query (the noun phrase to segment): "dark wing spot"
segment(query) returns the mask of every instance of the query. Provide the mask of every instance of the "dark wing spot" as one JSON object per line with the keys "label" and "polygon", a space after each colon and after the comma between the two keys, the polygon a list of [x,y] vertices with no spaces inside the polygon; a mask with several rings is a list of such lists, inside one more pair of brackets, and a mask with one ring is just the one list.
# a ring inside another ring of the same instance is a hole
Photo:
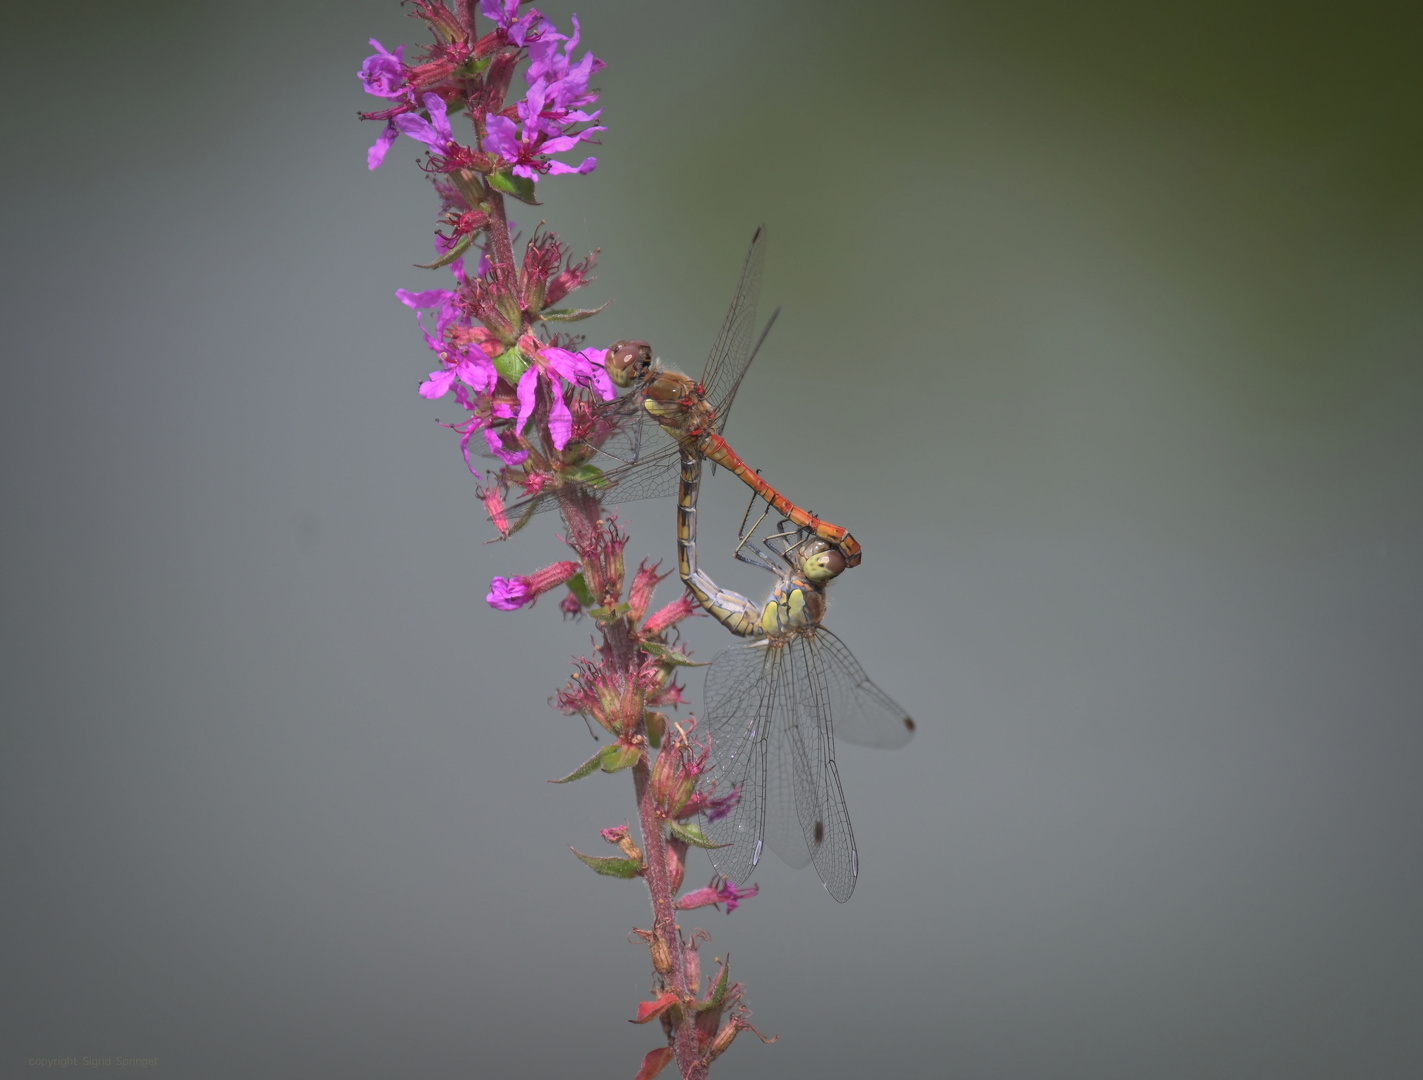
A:
{"label": "dark wing spot", "polygon": [[817,820],[815,824],[814,833],[814,842],[817,847],[823,843],[825,831],[823,821]]}
{"label": "dark wing spot", "polygon": [[911,718],[906,716],[903,721],[904,725],[908,731],[912,732],[916,730],[915,722]]}

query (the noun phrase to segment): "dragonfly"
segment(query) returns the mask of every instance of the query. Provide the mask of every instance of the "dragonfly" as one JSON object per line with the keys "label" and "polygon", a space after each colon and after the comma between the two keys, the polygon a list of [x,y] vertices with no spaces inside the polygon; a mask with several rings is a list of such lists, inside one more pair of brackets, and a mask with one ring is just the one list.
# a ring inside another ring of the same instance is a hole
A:
{"label": "dragonfly", "polygon": [[[732,301],[699,381],[662,365],[646,341],[619,341],[609,350],[605,368],[616,386],[634,391],[599,408],[580,447],[567,456],[578,464],[564,472],[562,483],[611,492],[618,501],[669,496],[678,491],[678,457],[687,449],[729,470],[786,519],[818,536],[839,551],[847,566],[859,565],[862,547],[843,527],[827,522],[792,502],[769,484],[736,453],[721,435],[739,385],[780,312],[778,308],[753,344],[752,336],[764,264],[766,231],[763,225],[754,233]],[[535,513],[558,506],[559,484],[534,493],[505,509],[506,519],[518,522],[505,531],[514,532]],[[594,465],[600,455],[604,465]]]}
{"label": "dragonfly", "polygon": [[708,852],[721,877],[744,885],[767,846],[792,867],[813,863],[826,889],[839,903],[850,899],[858,876],[858,856],[834,752],[835,739],[869,747],[896,748],[909,743],[916,726],[906,711],[870,680],[843,641],[823,626],[827,586],[848,564],[841,551],[808,528],[783,518],[780,532],[762,537],[764,548],[752,538],[771,507],[747,530],[755,495],[742,522],[735,558],[777,574],[777,584],[764,605],[718,586],[697,564],[696,523],[702,460],[685,449],[680,458],[678,509],[678,559],[680,576],[701,606],[731,632],[749,641],[720,651],[710,664],[706,678],[703,723],[711,738],[703,791],[718,802],[734,791],[728,812],[709,814],[704,830],[715,846]]}

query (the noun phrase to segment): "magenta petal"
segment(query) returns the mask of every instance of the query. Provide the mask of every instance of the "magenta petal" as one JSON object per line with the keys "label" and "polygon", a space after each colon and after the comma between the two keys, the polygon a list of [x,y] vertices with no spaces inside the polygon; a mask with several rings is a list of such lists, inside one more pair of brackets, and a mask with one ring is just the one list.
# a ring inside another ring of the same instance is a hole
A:
{"label": "magenta petal", "polygon": [[424,96],[424,103],[431,117],[433,128],[441,139],[441,147],[453,140],[453,133],[447,114],[447,107],[445,101],[437,94],[429,93]]}
{"label": "magenta petal", "polygon": [[486,442],[493,454],[508,465],[515,466],[520,464],[528,458],[529,454],[527,450],[510,451],[504,448],[501,435],[493,430],[486,428],[485,433]]}
{"label": "magenta petal", "polygon": [[550,412],[549,429],[553,444],[557,450],[563,450],[572,435],[572,417],[560,387],[555,385],[552,390],[553,401]]}
{"label": "magenta petal", "polygon": [[483,392],[491,388],[496,379],[495,370],[491,362],[480,352],[476,352],[477,357],[483,360],[482,364],[468,355],[462,356],[454,370],[459,379],[476,392]]}
{"label": "magenta petal", "polygon": [[541,354],[552,369],[567,382],[576,384],[580,382],[580,376],[584,374],[581,358],[576,354],[568,350],[557,347],[545,347],[541,350]]}
{"label": "magenta petal", "polygon": [[602,349],[589,348],[582,351],[582,355],[589,361],[592,369],[591,378],[592,384],[604,401],[611,400],[618,395],[615,387],[605,370],[606,355],[608,350]]}
{"label": "magenta petal", "polygon": [[420,396],[430,400],[434,400],[443,397],[450,389],[455,379],[455,370],[449,368],[430,373],[428,380],[420,385],[419,390]]}
{"label": "magenta petal", "polygon": [[520,402],[520,406],[515,427],[516,432],[522,435],[525,426],[536,404],[536,395],[539,370],[536,365],[531,365],[520,378],[517,388],[517,396]]}
{"label": "magenta petal", "polygon": [[490,150],[511,161],[517,160],[520,151],[516,137],[516,124],[511,120],[502,116],[489,116],[486,122],[487,135],[483,145],[486,150]]}
{"label": "magenta petal", "polygon": [[396,118],[395,122],[401,132],[433,148],[437,146],[440,137],[430,123],[414,113],[405,113]]}
{"label": "magenta petal", "polygon": [[550,163],[549,175],[581,174],[586,175],[596,169],[597,161],[596,157],[588,157],[577,167],[568,166],[556,161]]}
{"label": "magenta petal", "polygon": [[393,122],[388,121],[377,140],[368,150],[368,170],[372,171],[378,168],[383,162],[391,145],[400,133]]}
{"label": "magenta petal", "polygon": [[476,428],[471,426],[469,429],[464,431],[461,437],[460,443],[460,447],[469,472],[478,479],[483,479],[482,474],[474,467],[469,450],[469,444]]}
{"label": "magenta petal", "polygon": [[487,594],[486,599],[490,606],[500,610],[509,611],[516,610],[531,599],[527,579],[519,577],[508,579],[496,576],[491,583],[491,591]]}
{"label": "magenta petal", "polygon": [[403,288],[397,290],[395,295],[405,305],[415,310],[439,308],[457,295],[453,291],[434,289],[413,293]]}

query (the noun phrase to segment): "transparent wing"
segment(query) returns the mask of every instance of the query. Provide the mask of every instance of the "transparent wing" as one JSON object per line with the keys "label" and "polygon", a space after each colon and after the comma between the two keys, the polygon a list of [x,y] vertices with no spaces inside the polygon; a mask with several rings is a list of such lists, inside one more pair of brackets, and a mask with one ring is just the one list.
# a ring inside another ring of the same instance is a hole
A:
{"label": "transparent wing", "polygon": [[765,257],[766,228],[762,226],[756,230],[745,258],[740,278],[731,304],[704,368],[702,382],[704,396],[715,411],[717,432],[721,431],[737,390],[754,354],[751,348]]}
{"label": "transparent wing", "polygon": [[721,796],[739,787],[741,800],[725,818],[707,823],[706,832],[715,843],[728,845],[709,851],[713,864],[724,877],[744,884],[766,846],[793,867],[813,862],[828,891],[839,902],[848,899],[855,885],[857,861],[848,814],[834,760],[829,691],[815,640],[797,637],[782,646],[760,643],[730,648],[717,655],[708,671],[705,696],[707,729],[712,739],[709,776]]}
{"label": "transparent wing", "polygon": [[805,841],[816,869],[828,892],[839,902],[847,901],[855,886],[858,864],[850,820],[834,756],[832,691],[825,674],[824,657],[816,636],[797,636],[786,647],[788,673],[788,713],[794,714],[794,729],[800,768],[804,775],[797,788],[797,804]]}
{"label": "transparent wing", "polygon": [[822,627],[814,635],[821,658],[821,667],[826,679],[835,737],[853,745],[889,749],[901,747],[909,742],[915,730],[913,721],[904,710],[868,678],[849,650],[837,636]]}
{"label": "transparent wing", "polygon": [[739,800],[726,816],[705,823],[705,832],[718,847],[709,850],[710,859],[720,875],[740,885],[748,882],[753,867],[759,859],[764,836],[767,787],[767,736],[771,718],[774,684],[772,649],[763,644],[745,644],[724,649],[714,659],[706,675],[704,724],[711,741],[707,782],[716,796],[723,798],[739,790]]}
{"label": "transparent wing", "polygon": [[[678,445],[673,437],[641,408],[641,399],[633,394],[609,403],[606,433],[590,463],[601,471],[586,486],[608,503],[615,505],[640,499],[675,496],[678,486]],[[550,488],[510,504],[505,510],[509,520],[525,524],[534,514],[558,508],[557,488]]]}

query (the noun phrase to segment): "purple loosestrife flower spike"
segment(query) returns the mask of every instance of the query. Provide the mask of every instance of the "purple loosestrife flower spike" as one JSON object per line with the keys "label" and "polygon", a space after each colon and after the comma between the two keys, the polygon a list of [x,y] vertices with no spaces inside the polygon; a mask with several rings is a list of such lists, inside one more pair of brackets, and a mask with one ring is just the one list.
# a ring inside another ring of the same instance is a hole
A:
{"label": "purple loosestrife flower spike", "polygon": [[[490,518],[505,538],[528,522],[522,500],[553,484],[576,561],[564,560],[527,575],[493,578],[485,602],[505,612],[527,607],[555,588],[563,616],[591,615],[602,638],[595,658],[575,660],[576,674],[556,698],[559,709],[593,720],[616,739],[564,780],[627,771],[632,775],[642,847],[634,844],[628,824],[602,832],[625,859],[583,858],[601,873],[642,878],[652,900],[654,929],[636,932],[649,943],[657,995],[638,1009],[639,1023],[661,1018],[668,1044],[644,1059],[644,1080],[675,1057],[681,1077],[705,1080],[707,1067],[749,1023],[739,983],[730,983],[724,962],[703,999],[696,933],[688,940],[677,925],[676,910],[715,905],[731,911],[757,890],[719,880],[678,900],[690,845],[704,840],[690,819],[725,815],[740,793],[714,797],[714,785],[701,786],[710,748],[691,739],[696,720],[676,723],[662,711],[686,705],[674,674],[685,658],[668,638],[679,622],[699,612],[687,595],[653,611],[658,568],[642,564],[626,598],[625,534],[588,478],[607,463],[597,452],[628,418],[626,409],[602,407],[618,395],[606,371],[608,353],[551,329],[597,313],[589,310],[555,310],[566,296],[590,282],[597,252],[575,263],[555,233],[538,228],[519,257],[505,199],[534,202],[532,183],[543,176],[591,172],[598,164],[592,155],[575,164],[554,159],[603,132],[592,78],[606,66],[589,51],[577,56],[582,28],[575,16],[571,38],[521,0],[478,0],[478,12],[494,26],[481,35],[473,0],[405,0],[435,38],[412,63],[374,39],[358,74],[365,91],[383,106],[361,116],[383,125],[366,158],[369,169],[380,167],[397,137],[406,134],[429,150],[420,166],[432,181],[439,200],[433,266],[450,266],[452,287],[398,291],[438,362],[418,386],[424,399],[453,399],[465,417],[442,425],[459,433],[461,454],[477,478],[469,447],[477,432],[500,465],[476,490]],[[510,101],[510,85],[524,60],[525,93]],[[517,488],[521,515],[512,523],[504,501]],[[455,128],[469,132],[470,146],[456,140]]]}

